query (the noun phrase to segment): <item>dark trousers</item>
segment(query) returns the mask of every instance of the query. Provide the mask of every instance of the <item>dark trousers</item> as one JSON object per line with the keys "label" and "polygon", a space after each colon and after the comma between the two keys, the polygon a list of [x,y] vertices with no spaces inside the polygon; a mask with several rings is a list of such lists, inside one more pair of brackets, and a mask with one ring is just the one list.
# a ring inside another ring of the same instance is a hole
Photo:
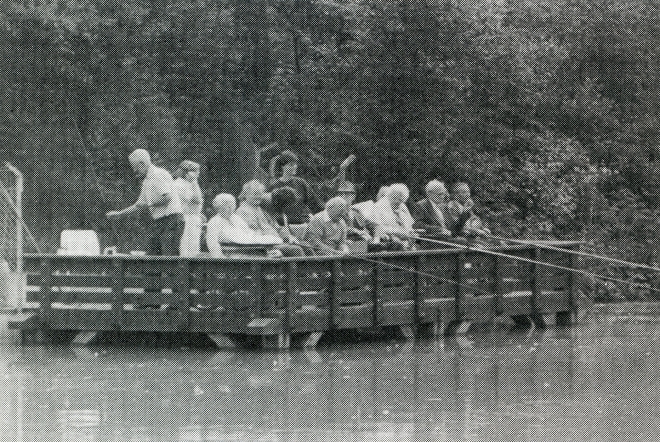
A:
{"label": "dark trousers", "polygon": [[171,255],[178,256],[180,253],[180,243],[184,228],[184,219],[182,214],[172,214],[152,221],[149,227],[148,252],[149,255]]}

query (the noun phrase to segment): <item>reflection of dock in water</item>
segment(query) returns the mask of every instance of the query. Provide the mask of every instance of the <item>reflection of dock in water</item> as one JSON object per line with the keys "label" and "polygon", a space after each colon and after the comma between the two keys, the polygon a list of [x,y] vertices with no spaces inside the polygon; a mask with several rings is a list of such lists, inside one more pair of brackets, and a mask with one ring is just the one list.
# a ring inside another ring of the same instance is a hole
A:
{"label": "reflection of dock in water", "polygon": [[226,259],[130,256],[98,256],[26,255],[27,287],[27,305],[33,309],[10,320],[10,326],[21,329],[25,340],[43,341],[61,339],[82,343],[90,342],[100,332],[121,339],[119,334],[127,332],[189,333],[206,335],[221,345],[262,345],[266,347],[286,348],[290,346],[313,347],[323,335],[353,330],[395,330],[409,337],[415,334],[465,333],[471,322],[490,321],[505,315],[520,324],[568,324],[583,306],[572,271],[576,264],[571,254],[524,245],[492,248],[501,254],[488,254],[481,250],[459,250],[455,249],[381,253],[350,257],[262,258]]}
{"label": "reflection of dock in water", "polygon": [[[516,439],[522,429],[547,441],[549,428],[542,418],[563,407],[596,407],[580,400],[585,385],[598,390],[592,375],[594,350],[582,344],[590,342],[568,331],[557,334],[554,329],[546,333],[493,333],[467,336],[472,345],[460,345],[452,339],[404,344],[365,344],[322,349],[314,363],[302,352],[206,352],[115,348],[106,354],[102,348],[86,347],[92,354],[75,354],[81,349],[34,346],[17,349],[10,368],[4,367],[7,392],[12,395],[6,413],[22,412],[21,421],[26,441],[42,435],[59,435],[61,440],[226,440],[230,436],[252,441],[261,437],[271,440],[339,440],[343,435],[352,440],[492,440],[493,424],[499,428],[498,440]],[[565,428],[562,440],[578,440],[579,427]]]}

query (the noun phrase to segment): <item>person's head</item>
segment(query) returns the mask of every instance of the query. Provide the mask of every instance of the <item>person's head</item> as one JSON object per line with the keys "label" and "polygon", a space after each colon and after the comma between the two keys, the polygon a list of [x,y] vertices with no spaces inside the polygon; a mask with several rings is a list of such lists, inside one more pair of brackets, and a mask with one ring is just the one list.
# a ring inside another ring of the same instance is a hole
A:
{"label": "person's head", "polygon": [[271,193],[271,206],[275,212],[281,212],[283,209],[285,207],[296,202],[299,198],[298,194],[294,188],[288,186],[285,186],[274,189]]}
{"label": "person's head", "polygon": [[221,217],[229,219],[236,209],[236,201],[233,195],[225,193],[217,194],[212,203],[214,209]]}
{"label": "person's head", "polygon": [[389,186],[387,193],[387,197],[393,209],[397,209],[400,205],[406,202],[409,196],[409,192],[408,188],[405,184],[401,183],[396,183]]}
{"label": "person's head", "polygon": [[298,156],[293,152],[289,150],[284,150],[280,155],[280,160],[282,172],[282,176],[292,176],[296,175],[298,167]]}
{"label": "person's head", "polygon": [[200,164],[189,160],[183,160],[179,165],[177,169],[174,173],[175,177],[180,177],[192,182],[196,181],[199,177],[200,171]]}
{"label": "person's head", "polygon": [[444,183],[437,180],[431,180],[425,187],[425,193],[427,198],[434,203],[441,204],[447,201],[449,195]]}
{"label": "person's head", "polygon": [[264,184],[257,180],[251,180],[244,184],[240,193],[238,197],[240,201],[245,201],[246,204],[256,207],[260,205],[264,196],[265,192],[265,188]]}
{"label": "person's head", "polygon": [[468,184],[464,182],[456,182],[452,187],[452,199],[461,204],[465,204],[469,200],[471,196],[470,188]]}
{"label": "person's head", "polygon": [[386,196],[388,192],[389,188],[390,187],[385,185],[380,187],[377,193],[376,200],[377,201]]}
{"label": "person's head", "polygon": [[148,151],[144,149],[135,149],[128,157],[129,162],[134,174],[136,178],[140,179],[144,179],[147,173],[148,168],[151,164],[151,157]]}
{"label": "person's head", "polygon": [[356,192],[355,187],[352,182],[347,181],[343,181],[339,186],[337,190],[337,196],[342,198],[350,205],[355,201],[356,197]]}
{"label": "person's head", "polygon": [[325,208],[331,221],[336,222],[345,217],[348,209],[348,204],[344,198],[338,196],[332,198],[325,203]]}

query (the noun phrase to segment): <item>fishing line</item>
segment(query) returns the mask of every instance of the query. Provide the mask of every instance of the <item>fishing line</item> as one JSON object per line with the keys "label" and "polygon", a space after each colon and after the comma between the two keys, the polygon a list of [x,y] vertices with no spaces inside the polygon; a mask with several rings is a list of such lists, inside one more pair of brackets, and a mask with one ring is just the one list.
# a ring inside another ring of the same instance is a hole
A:
{"label": "fishing line", "polygon": [[594,254],[586,252],[558,247],[542,243],[526,240],[520,240],[500,237],[490,234],[485,234],[484,236],[492,239],[536,246],[540,248],[572,254],[580,256],[603,260],[624,265],[653,271],[660,272],[660,267],[651,266],[644,264],[610,257],[603,255]]}
{"label": "fishing line", "polygon": [[633,281],[627,281],[616,278],[598,274],[584,270],[563,266],[546,262],[539,261],[528,258],[511,255],[483,248],[472,248],[466,245],[456,243],[452,243],[430,238],[420,237],[416,237],[415,239],[443,245],[449,245],[453,247],[461,248],[463,250],[478,252],[521,261],[529,263],[567,271],[608,281],[615,282],[646,289],[647,290],[660,293],[660,289],[654,288],[642,283],[637,283]]}

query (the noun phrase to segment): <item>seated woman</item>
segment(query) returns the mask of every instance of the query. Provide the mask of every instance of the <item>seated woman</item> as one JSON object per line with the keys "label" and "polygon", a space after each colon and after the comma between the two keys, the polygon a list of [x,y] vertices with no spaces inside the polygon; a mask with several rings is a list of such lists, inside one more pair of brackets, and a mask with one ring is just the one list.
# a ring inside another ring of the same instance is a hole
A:
{"label": "seated woman", "polygon": [[297,240],[292,236],[287,227],[278,225],[272,217],[260,206],[265,196],[265,186],[257,180],[253,180],[244,184],[241,192],[239,195],[240,205],[236,211],[236,214],[243,219],[250,228],[255,232],[262,235],[280,236],[287,244],[275,245],[275,249],[280,251],[285,256],[304,256],[303,248],[296,244]]}
{"label": "seated woman", "polygon": [[395,183],[388,187],[386,195],[374,203],[372,221],[375,225],[375,235],[385,235],[389,237],[395,245],[400,245],[392,248],[413,249],[415,233],[413,229],[413,225],[414,221],[405,203],[409,196],[409,191],[406,185],[401,183]]}
{"label": "seated woman", "polygon": [[[251,229],[243,219],[235,213],[236,209],[236,200],[231,194],[218,194],[214,199],[212,204],[217,213],[215,216],[210,219],[207,225],[206,240],[210,254],[214,257],[224,257],[231,254],[235,256],[236,252],[223,251],[223,244],[233,248],[243,246],[261,246],[267,250],[283,243],[282,239],[278,235],[264,234],[259,233]],[[275,253],[269,252],[268,255],[272,257],[281,256],[281,252]]]}
{"label": "seated woman", "polygon": [[348,205],[344,199],[340,197],[334,197],[327,202],[324,210],[312,216],[308,228],[305,239],[316,254],[345,254],[350,252],[346,242],[347,234],[347,228],[345,220],[348,209]]}
{"label": "seated woman", "polygon": [[447,206],[449,194],[444,184],[437,180],[432,180],[426,185],[425,190],[426,198],[416,202],[413,206],[413,214],[414,222],[413,227],[416,229],[423,229],[426,234],[445,236],[452,236],[452,232],[448,227],[448,223],[451,219],[451,215]]}

